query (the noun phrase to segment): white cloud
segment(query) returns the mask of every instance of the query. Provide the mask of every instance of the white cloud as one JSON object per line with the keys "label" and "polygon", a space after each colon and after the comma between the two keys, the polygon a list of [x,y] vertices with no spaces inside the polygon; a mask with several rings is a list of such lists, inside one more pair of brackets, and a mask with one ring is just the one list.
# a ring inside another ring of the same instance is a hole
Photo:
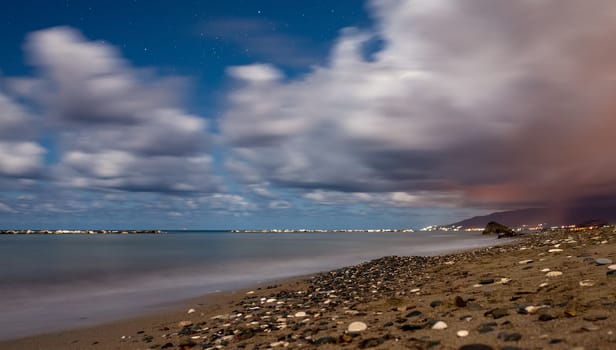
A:
{"label": "white cloud", "polygon": [[210,192],[216,189],[218,181],[210,171],[212,161],[207,149],[209,136],[205,119],[186,112],[180,105],[183,80],[176,77],[159,77],[152,71],[138,70],[123,59],[116,48],[107,44],[87,40],[76,30],[66,27],[58,27],[32,33],[28,38],[26,46],[29,59],[40,71],[43,91],[34,97],[43,105],[51,125],[57,132],[61,161],[54,165],[53,172],[60,184],[81,188],[117,189],[131,191],[172,192]]}
{"label": "white cloud", "polygon": [[[616,4],[611,2],[547,1],[432,1],[375,0],[370,3],[377,21],[376,31],[343,30],[332,51],[328,65],[314,68],[312,72],[295,80],[285,80],[275,67],[261,64],[230,69],[232,76],[245,84],[230,92],[228,108],[221,123],[224,135],[234,150],[229,161],[246,181],[267,181],[277,186],[338,192],[381,193],[400,206],[416,202],[452,203],[535,203],[545,199],[574,200],[583,195],[616,193],[616,170],[605,158],[616,146],[613,96],[616,91],[616,42],[612,39],[615,34]],[[375,37],[383,39],[386,45],[369,60],[364,59],[363,44]],[[308,198],[322,202],[319,192],[309,192]]]}
{"label": "white cloud", "polygon": [[45,154],[45,149],[33,142],[0,142],[0,175],[17,176],[15,177],[33,175],[37,173],[40,169],[42,162],[43,155]]}

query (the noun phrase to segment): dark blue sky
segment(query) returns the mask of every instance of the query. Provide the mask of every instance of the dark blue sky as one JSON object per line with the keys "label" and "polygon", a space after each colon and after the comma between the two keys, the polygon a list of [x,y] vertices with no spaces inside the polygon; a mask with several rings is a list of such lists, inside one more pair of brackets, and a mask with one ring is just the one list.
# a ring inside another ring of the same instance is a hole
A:
{"label": "dark blue sky", "polygon": [[[613,149],[612,119],[616,47],[612,40],[614,4],[600,3],[586,7],[575,1],[532,3],[415,0],[323,1],[27,1],[6,4],[0,16],[0,217],[3,228],[83,227],[242,228],[289,227],[336,228],[402,228],[449,222],[493,210],[576,202],[592,196],[611,196],[616,171],[599,161],[607,149]],[[577,85],[582,80],[586,93],[580,94]],[[535,169],[549,167],[548,174]]]}

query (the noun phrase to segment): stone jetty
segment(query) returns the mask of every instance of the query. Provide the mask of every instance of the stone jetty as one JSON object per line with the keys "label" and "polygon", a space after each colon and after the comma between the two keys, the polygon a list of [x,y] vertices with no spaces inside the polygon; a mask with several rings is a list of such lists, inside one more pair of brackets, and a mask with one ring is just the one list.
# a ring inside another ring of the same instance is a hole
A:
{"label": "stone jetty", "polygon": [[159,234],[163,232],[160,230],[0,230],[0,234],[53,234],[57,235],[60,234]]}

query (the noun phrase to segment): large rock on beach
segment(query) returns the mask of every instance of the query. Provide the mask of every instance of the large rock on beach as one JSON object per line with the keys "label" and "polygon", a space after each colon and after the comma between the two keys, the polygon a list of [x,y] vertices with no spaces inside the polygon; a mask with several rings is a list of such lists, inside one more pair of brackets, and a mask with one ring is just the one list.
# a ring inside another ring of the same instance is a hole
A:
{"label": "large rock on beach", "polygon": [[500,238],[507,237],[512,237],[516,235],[516,233],[510,228],[502,224],[498,223],[494,221],[490,221],[486,226],[483,232],[483,234],[497,234],[499,239]]}

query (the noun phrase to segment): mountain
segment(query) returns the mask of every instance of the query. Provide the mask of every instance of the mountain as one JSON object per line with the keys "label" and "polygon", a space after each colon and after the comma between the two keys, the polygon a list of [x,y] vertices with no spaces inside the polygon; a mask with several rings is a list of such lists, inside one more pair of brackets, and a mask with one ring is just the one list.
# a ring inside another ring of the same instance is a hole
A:
{"label": "mountain", "polygon": [[559,208],[532,208],[492,213],[484,216],[477,216],[451,224],[452,226],[475,227],[485,227],[491,220],[511,227],[519,227],[523,225],[535,226],[539,224],[543,224],[549,226],[569,225],[573,224],[577,225],[593,223],[595,224],[616,223],[616,204],[612,205],[600,206],[582,206]]}

